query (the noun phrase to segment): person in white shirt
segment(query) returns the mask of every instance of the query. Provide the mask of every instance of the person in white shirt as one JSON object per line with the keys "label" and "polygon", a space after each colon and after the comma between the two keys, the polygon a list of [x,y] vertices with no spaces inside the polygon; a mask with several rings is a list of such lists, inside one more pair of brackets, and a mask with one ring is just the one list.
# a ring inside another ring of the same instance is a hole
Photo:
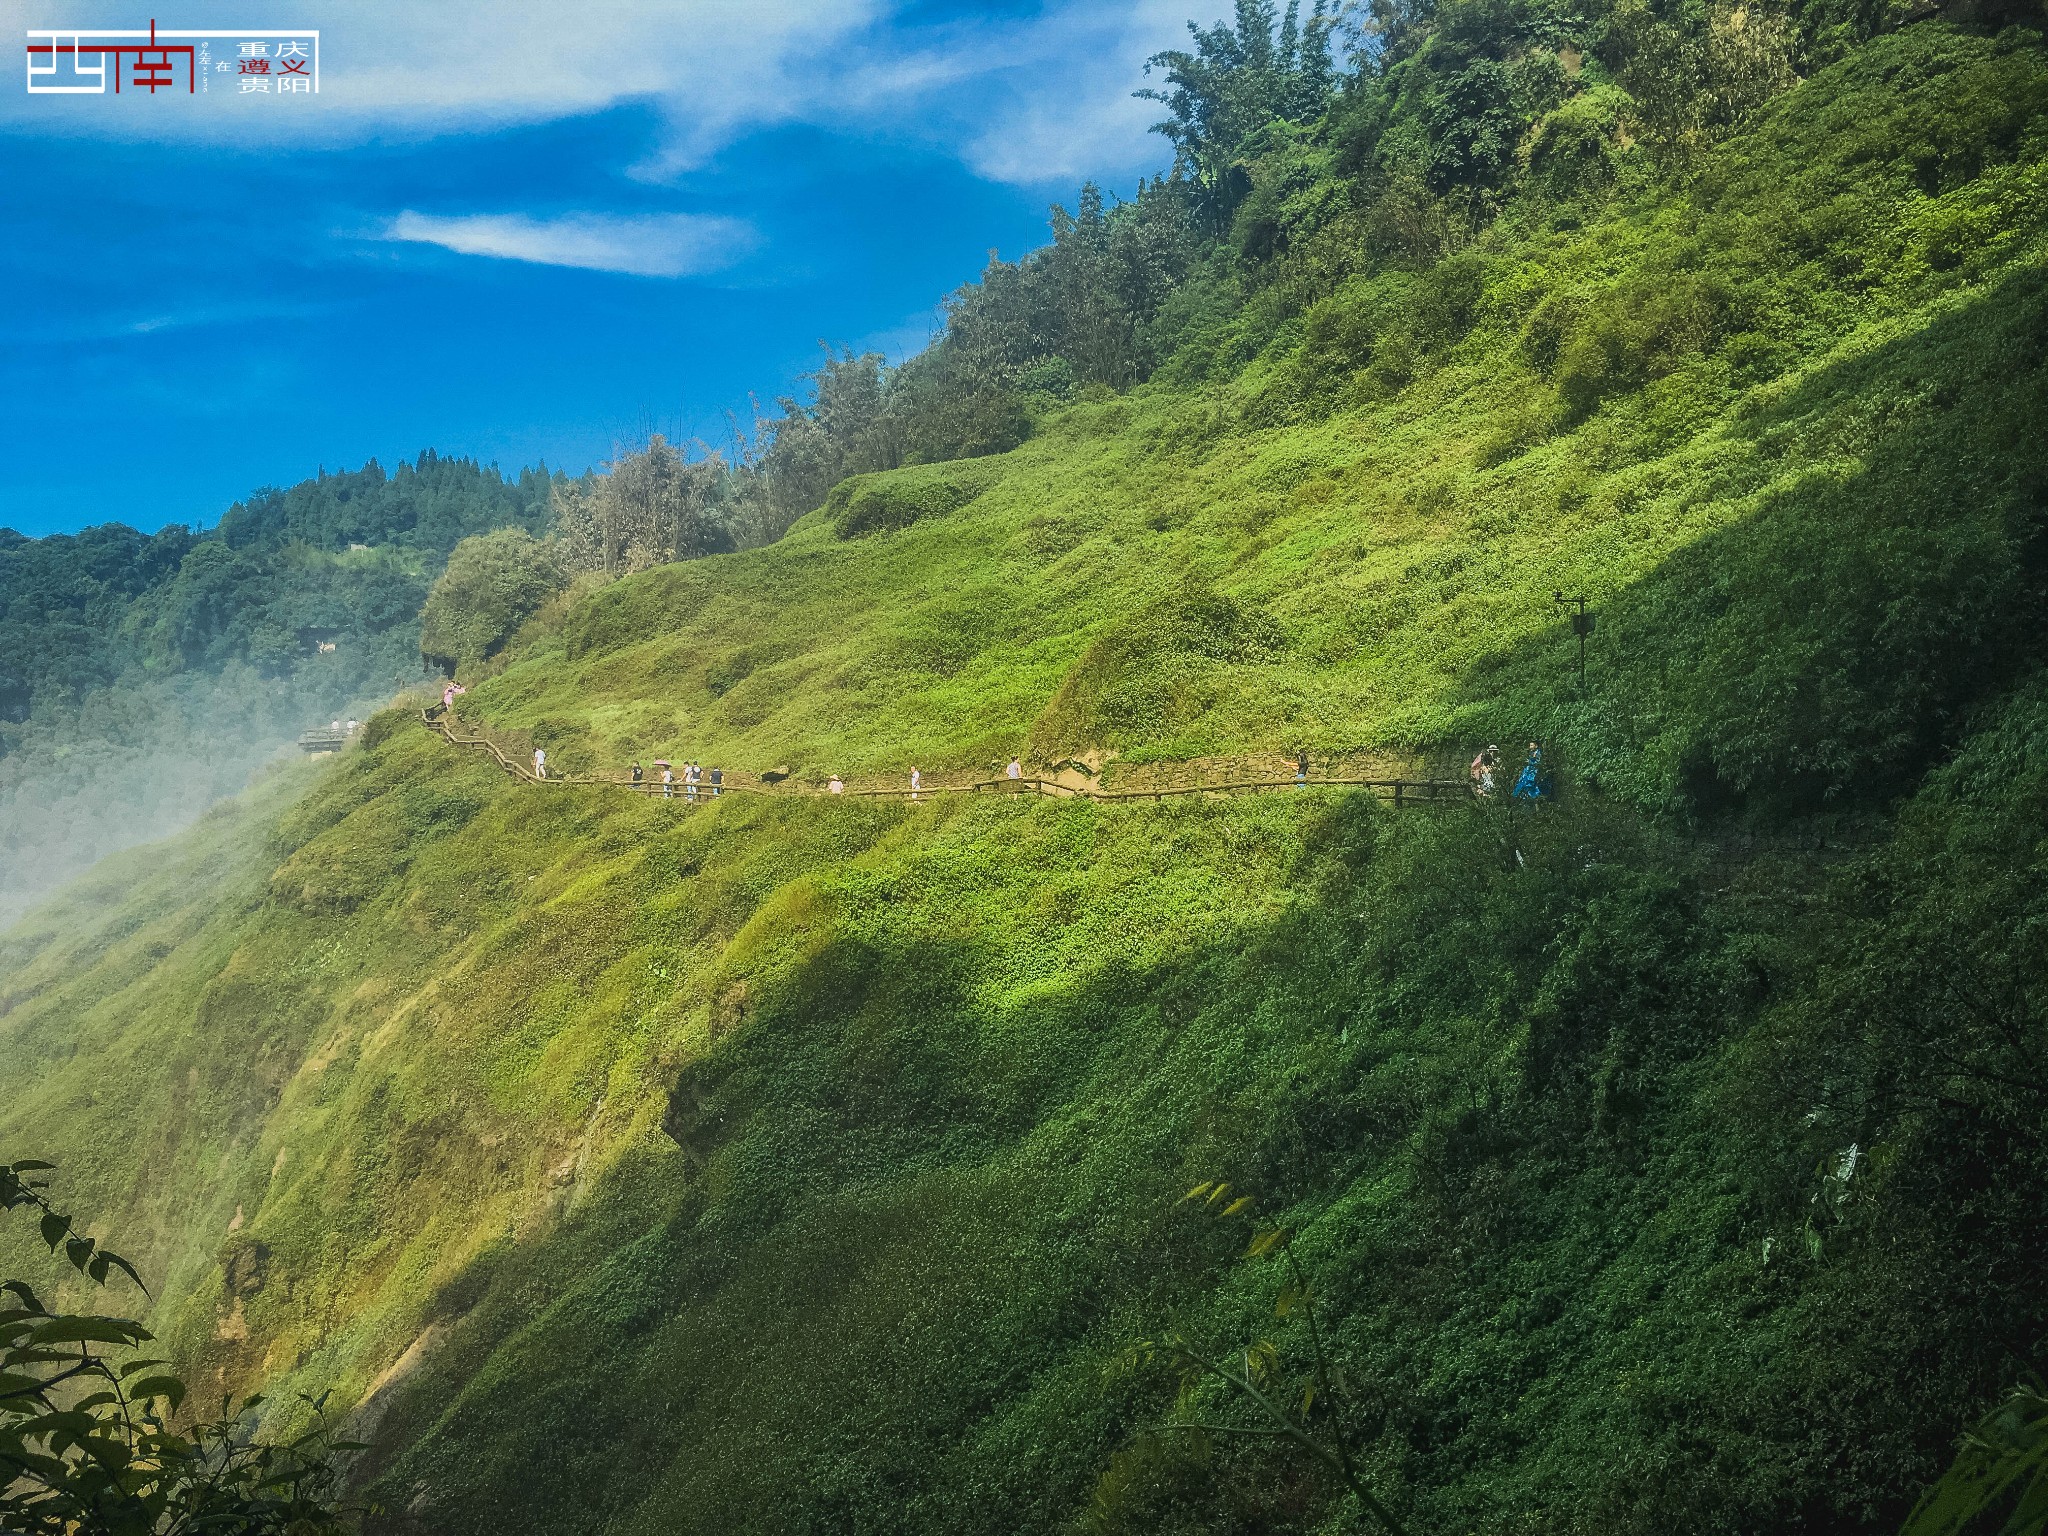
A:
{"label": "person in white shirt", "polygon": [[831,777],[828,787],[829,793],[836,795],[844,793],[844,785],[839,775],[834,773]]}
{"label": "person in white shirt", "polygon": [[545,778],[546,770],[546,755],[544,749],[536,747],[533,753],[533,774],[537,781]]}
{"label": "person in white shirt", "polygon": [[1019,782],[1023,777],[1020,762],[1017,758],[1013,757],[1009,763],[1006,771],[1008,779]]}
{"label": "person in white shirt", "polygon": [[914,765],[910,771],[910,799],[914,802],[918,801],[921,785],[921,776],[918,768]]}

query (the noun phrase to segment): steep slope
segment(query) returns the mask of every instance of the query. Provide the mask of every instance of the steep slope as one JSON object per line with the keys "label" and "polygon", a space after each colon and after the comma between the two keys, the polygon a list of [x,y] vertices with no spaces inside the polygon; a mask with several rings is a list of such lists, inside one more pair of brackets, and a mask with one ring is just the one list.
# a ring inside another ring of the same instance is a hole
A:
{"label": "steep slope", "polygon": [[[1976,656],[2012,656],[2030,629],[2009,543],[2027,536],[2039,483],[2037,425],[2044,83],[2030,35],[1966,44],[1932,31],[1895,38],[1783,99],[1754,133],[1727,147],[1686,196],[1645,196],[1578,230],[1503,230],[1410,286],[1459,288],[1465,308],[1348,289],[1275,333],[1254,306],[1235,323],[1263,348],[1247,369],[1200,388],[1168,382],[1064,414],[1013,454],[850,481],[772,550],[667,568],[599,594],[533,655],[464,706],[501,727],[524,728],[571,770],[657,753],[811,769],[902,769],[913,756],[977,767],[1027,743],[1046,755],[1093,745],[1139,756],[1430,741],[1568,725],[1611,747],[1635,794],[1657,799],[1753,696],[1744,677],[1782,674],[1768,690],[1787,700],[1819,654],[1842,663],[1823,717],[1874,737],[1867,745],[1803,743],[1830,789],[1884,757],[1893,787],[1927,760],[1922,704],[1882,700],[1901,656],[1977,675],[1924,686],[1997,687]],[[1550,717],[1551,681],[1571,651],[1551,593],[1585,591],[1619,633],[1595,649],[1591,706]],[[1766,610],[1672,615],[1675,589],[1753,579]],[[1374,323],[1439,360],[1397,391],[1374,371]],[[1683,692],[1661,677],[1679,632],[1728,652]],[[1864,676],[1844,651],[1880,624],[1849,592],[1902,596]],[[1864,568],[1829,571],[1827,549],[1847,544]],[[1755,728],[1791,747],[1797,731],[1772,715]],[[1363,403],[1330,412],[1333,390]]]}
{"label": "steep slope", "polygon": [[[597,590],[463,701],[474,720],[573,769],[660,751],[811,775],[1102,749],[1136,759],[1293,745],[1427,747],[1544,732],[1567,773],[1560,803],[1400,812],[1319,789],[1223,804],[643,802],[603,788],[521,786],[390,711],[341,763],[280,778],[165,851],[110,867],[0,940],[0,1133],[64,1162],[67,1194],[163,1277],[158,1326],[204,1379],[354,1403],[389,1529],[446,1531],[993,1531],[1363,1529],[1336,1485],[1272,1445],[1144,1434],[1172,1414],[1173,1373],[1129,1359],[1132,1342],[1178,1325],[1226,1350],[1271,1334],[1293,1393],[1308,1357],[1239,1227],[1175,1200],[1220,1176],[1299,1229],[1367,1470],[1418,1531],[1887,1530],[1977,1409],[2043,1356],[2042,796],[2048,719],[2042,688],[2044,54],[2030,33],[1986,39],[1927,24],[1881,41],[1786,97],[1679,192],[1646,192],[1576,229],[1503,225],[1469,258],[1274,324],[1256,305],[1151,386],[1064,412],[1012,454],[855,480],[774,548],[653,571]],[[1582,695],[1554,589],[1591,594],[1601,619]]]}

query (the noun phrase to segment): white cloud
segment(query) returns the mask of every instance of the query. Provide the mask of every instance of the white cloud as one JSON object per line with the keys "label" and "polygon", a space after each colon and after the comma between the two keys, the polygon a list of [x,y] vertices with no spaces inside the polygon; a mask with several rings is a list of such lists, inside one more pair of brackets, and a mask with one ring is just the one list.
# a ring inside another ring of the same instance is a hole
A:
{"label": "white cloud", "polygon": [[[1221,0],[1053,0],[1034,15],[894,26],[904,0],[531,0],[325,0],[184,0],[170,26],[195,29],[304,18],[321,28],[322,94],[281,99],[223,90],[236,77],[216,74],[213,91],[196,96],[31,96],[0,78],[0,128],[137,140],[189,140],[315,148],[556,120],[643,100],[661,112],[665,137],[634,174],[664,180],[690,168],[752,129],[798,121],[930,142],[958,154],[981,175],[1030,184],[1129,172],[1163,163],[1162,142],[1145,134],[1152,109],[1129,98],[1146,55],[1185,40],[1184,19],[1228,10]],[[106,25],[103,0],[0,0],[0,35],[19,39],[24,28]]]}
{"label": "white cloud", "polygon": [[1160,116],[1159,104],[1137,99],[1132,93],[1148,83],[1143,76],[1144,61],[1160,51],[1187,45],[1186,21],[1228,8],[1219,0],[1132,0],[1125,5],[1109,6],[1077,1],[1048,11],[1027,34],[1013,40],[1008,66],[1019,86],[965,135],[962,156],[973,170],[991,179],[1022,184],[1070,183],[1091,176],[1101,178],[1164,169],[1171,156],[1166,141],[1148,131]]}
{"label": "white cloud", "polygon": [[[884,0],[581,0],[567,7],[556,0],[351,0],[311,7],[296,0],[186,0],[164,28],[203,29],[305,21],[321,31],[321,94],[281,99],[222,90],[236,77],[216,74],[213,91],[195,96],[28,96],[19,85],[0,86],[0,124],[126,139],[190,139],[326,146],[381,136],[425,134],[578,116],[637,98],[659,102],[672,130],[671,153],[680,165],[714,149],[746,125],[784,120],[844,40],[876,21]],[[0,0],[0,23],[18,47],[24,28],[111,26],[101,0]]]}
{"label": "white cloud", "polygon": [[407,210],[393,220],[383,234],[389,240],[429,243],[463,254],[653,277],[676,277],[713,271],[733,263],[755,246],[755,232],[740,220],[682,213],[626,217],[582,214],[543,220],[520,215],[435,216]]}

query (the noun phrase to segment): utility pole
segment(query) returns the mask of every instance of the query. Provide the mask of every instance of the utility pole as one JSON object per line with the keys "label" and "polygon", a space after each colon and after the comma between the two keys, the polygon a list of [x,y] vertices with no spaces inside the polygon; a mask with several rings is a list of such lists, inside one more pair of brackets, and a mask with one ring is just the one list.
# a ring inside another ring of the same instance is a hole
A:
{"label": "utility pole", "polygon": [[1559,589],[1554,591],[1553,604],[1568,609],[1571,626],[1578,639],[1577,665],[1579,686],[1582,695],[1585,690],[1586,642],[1594,628],[1595,616],[1587,610],[1588,598],[1582,593],[1568,595]]}

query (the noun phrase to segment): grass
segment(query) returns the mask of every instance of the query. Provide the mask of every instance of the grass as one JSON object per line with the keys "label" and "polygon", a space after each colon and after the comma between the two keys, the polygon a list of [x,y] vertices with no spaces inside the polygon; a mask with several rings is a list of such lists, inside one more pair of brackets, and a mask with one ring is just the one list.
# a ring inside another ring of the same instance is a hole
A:
{"label": "grass", "polygon": [[[1173,1385],[1127,1363],[1130,1341],[1176,1323],[1230,1348],[1275,1329],[1271,1279],[1174,1197],[1220,1175],[1299,1228],[1372,1477],[1418,1531],[1884,1530],[2048,1332],[2031,1265],[2043,1226],[2038,1115],[2003,1088],[1997,1033],[1942,990],[2010,976],[2021,1018],[2039,986],[2041,706],[2035,643],[2044,317],[2039,46],[1919,25],[1801,88],[1681,192],[1643,193],[1572,229],[1503,225],[1476,254],[1488,276],[1465,329],[1416,341],[1414,377],[1319,346],[1360,326],[1241,318],[1221,349],[1244,365],[1073,408],[956,483],[928,470],[859,485],[769,549],[663,568],[585,594],[527,634],[462,709],[572,771],[661,754],[806,775],[962,768],[1093,745],[1135,759],[1549,735],[1575,792],[1533,817],[1496,805],[1393,812],[1329,790],[1215,802],[668,803],[573,787],[537,793],[389,712],[331,767],[295,767],[173,844],[116,861],[0,940],[0,1134],[64,1165],[60,1196],[161,1280],[154,1324],[200,1383],[334,1394],[357,1411],[392,1531],[1020,1531],[1226,1531],[1360,1529],[1339,1491],[1269,1448],[1153,1441]],[[1589,690],[1573,687],[1553,589],[1587,591],[1602,616]]]}

